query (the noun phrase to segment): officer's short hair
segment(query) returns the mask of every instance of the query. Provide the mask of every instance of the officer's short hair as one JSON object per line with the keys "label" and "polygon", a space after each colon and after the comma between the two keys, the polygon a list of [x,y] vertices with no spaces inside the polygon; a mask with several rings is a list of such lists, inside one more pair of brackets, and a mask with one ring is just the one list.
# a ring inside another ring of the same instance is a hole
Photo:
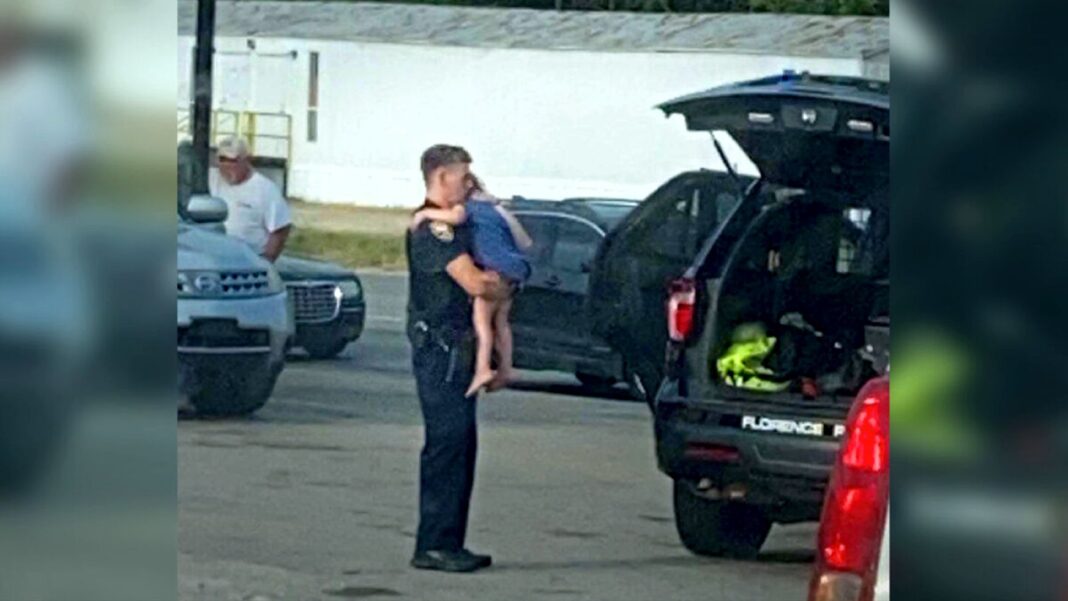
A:
{"label": "officer's short hair", "polygon": [[438,144],[429,148],[422,154],[421,161],[421,166],[424,182],[429,182],[431,174],[437,169],[460,163],[471,163],[472,159],[469,153],[462,147],[444,144]]}

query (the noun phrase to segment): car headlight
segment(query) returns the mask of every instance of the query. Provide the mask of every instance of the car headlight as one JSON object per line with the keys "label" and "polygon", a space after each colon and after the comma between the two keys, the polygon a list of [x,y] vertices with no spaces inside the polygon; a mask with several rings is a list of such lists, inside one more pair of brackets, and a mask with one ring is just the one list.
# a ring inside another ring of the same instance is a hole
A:
{"label": "car headlight", "polygon": [[343,280],[338,282],[337,281],[337,286],[341,293],[343,299],[352,299],[360,297],[362,293],[361,287],[358,281],[354,280]]}
{"label": "car headlight", "polygon": [[187,270],[178,272],[177,279],[177,296],[181,298],[206,298],[222,296],[223,292],[223,286],[221,274],[214,271],[197,271]]}
{"label": "car headlight", "polygon": [[177,277],[177,294],[179,297],[190,296],[192,292],[192,284],[188,273],[182,272],[178,272]]}

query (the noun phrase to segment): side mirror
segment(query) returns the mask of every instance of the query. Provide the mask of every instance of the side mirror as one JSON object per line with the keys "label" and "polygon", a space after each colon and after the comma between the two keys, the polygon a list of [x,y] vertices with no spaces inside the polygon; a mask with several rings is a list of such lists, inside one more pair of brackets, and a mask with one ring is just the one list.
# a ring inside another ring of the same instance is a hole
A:
{"label": "side mirror", "polygon": [[225,221],[228,214],[228,209],[226,203],[221,199],[207,195],[194,195],[190,197],[186,211],[192,221],[199,223],[212,223]]}

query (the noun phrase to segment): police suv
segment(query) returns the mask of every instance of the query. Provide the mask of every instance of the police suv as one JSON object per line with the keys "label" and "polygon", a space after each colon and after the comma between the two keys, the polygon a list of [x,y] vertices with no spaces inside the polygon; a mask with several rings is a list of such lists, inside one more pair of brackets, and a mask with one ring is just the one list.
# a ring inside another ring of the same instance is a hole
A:
{"label": "police suv", "polygon": [[729,133],[760,171],[760,180],[713,172],[686,173],[656,193],[662,200],[645,203],[605,241],[595,265],[591,313],[596,331],[624,353],[624,359],[636,367],[653,409],[658,465],[674,482],[675,522],[682,543],[695,554],[752,557],[758,552],[773,524],[817,520],[852,401],[864,383],[885,371],[889,354],[889,91],[886,83],[856,78],[788,74],[724,86],[667,102],[659,107],[668,115],[682,114],[690,130],[712,132],[718,151],[721,132]]}

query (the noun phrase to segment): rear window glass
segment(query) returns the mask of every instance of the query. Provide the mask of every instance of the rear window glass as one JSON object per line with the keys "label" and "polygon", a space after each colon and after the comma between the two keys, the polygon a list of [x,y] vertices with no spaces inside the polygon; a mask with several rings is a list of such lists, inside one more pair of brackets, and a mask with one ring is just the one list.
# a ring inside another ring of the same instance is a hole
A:
{"label": "rear window glass", "polygon": [[553,266],[563,271],[579,273],[587,270],[592,263],[602,236],[593,228],[581,222],[570,220],[561,220],[558,226],[557,240],[553,252]]}
{"label": "rear window glass", "polygon": [[526,251],[527,258],[535,265],[544,265],[548,263],[556,234],[556,225],[557,219],[551,217],[516,214],[517,218],[532,239],[532,247]]}
{"label": "rear window glass", "polygon": [[739,201],[738,195],[718,187],[688,185],[679,190],[674,200],[670,202],[660,214],[654,217],[656,223],[652,228],[647,238],[647,245],[651,251],[672,259],[688,261],[695,256],[701,242],[706,236],[729,216]]}
{"label": "rear window glass", "polygon": [[590,208],[594,211],[606,227],[607,230],[611,230],[618,226],[621,221],[634,209],[634,205],[591,204]]}
{"label": "rear window glass", "polygon": [[848,208],[843,211],[844,225],[839,242],[839,248],[836,269],[839,274],[857,273],[859,261],[859,246],[863,233],[867,231],[872,210],[865,208]]}
{"label": "rear window glass", "polygon": [[886,210],[874,211],[868,207],[851,207],[843,210],[842,216],[844,225],[840,238],[836,271],[841,274],[850,274],[879,277],[887,277],[889,266],[889,217]]}

